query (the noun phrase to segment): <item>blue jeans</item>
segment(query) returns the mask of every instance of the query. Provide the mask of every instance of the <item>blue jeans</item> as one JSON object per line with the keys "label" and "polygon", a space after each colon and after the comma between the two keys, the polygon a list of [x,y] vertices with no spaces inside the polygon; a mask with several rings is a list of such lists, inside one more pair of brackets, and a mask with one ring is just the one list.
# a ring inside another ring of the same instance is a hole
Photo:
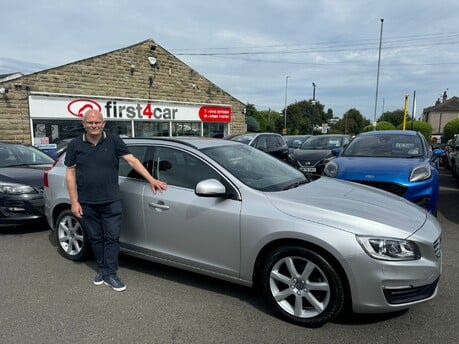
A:
{"label": "blue jeans", "polygon": [[122,206],[121,201],[114,201],[114,202],[99,204],[81,204],[83,211],[83,227],[91,244],[99,270],[105,276],[116,274],[118,267],[119,245],[119,241],[122,217]]}

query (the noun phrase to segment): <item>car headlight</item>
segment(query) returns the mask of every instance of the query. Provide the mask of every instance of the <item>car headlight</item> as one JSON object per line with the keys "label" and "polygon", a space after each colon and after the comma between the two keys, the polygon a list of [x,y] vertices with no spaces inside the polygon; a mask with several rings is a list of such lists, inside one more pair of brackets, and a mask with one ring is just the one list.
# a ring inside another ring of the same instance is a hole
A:
{"label": "car headlight", "polygon": [[374,237],[356,236],[357,240],[366,253],[373,258],[381,260],[397,261],[410,260],[416,260],[422,258],[418,246],[413,241],[393,238]]}
{"label": "car headlight", "polygon": [[413,169],[410,174],[410,179],[409,177],[410,182],[413,182],[425,180],[431,177],[431,170],[429,166],[425,165],[421,165],[414,168]]}
{"label": "car headlight", "polygon": [[331,161],[329,161],[326,165],[323,171],[323,173],[327,176],[332,177],[336,177],[338,173],[338,166],[335,162]]}
{"label": "car headlight", "polygon": [[7,194],[11,194],[16,195],[23,194],[36,193],[36,190],[30,186],[21,184],[11,183],[0,182],[0,193]]}

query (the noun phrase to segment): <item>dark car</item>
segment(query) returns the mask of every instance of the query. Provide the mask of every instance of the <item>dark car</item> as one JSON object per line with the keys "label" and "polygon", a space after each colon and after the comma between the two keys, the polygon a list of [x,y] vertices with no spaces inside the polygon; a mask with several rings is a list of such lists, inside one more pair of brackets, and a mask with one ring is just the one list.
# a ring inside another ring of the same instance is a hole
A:
{"label": "dark car", "polygon": [[350,138],[348,135],[338,134],[326,134],[320,135],[312,136],[305,140],[302,145],[291,154],[288,161],[292,165],[302,171],[305,175],[312,176],[320,176],[325,166],[334,156],[332,153],[332,149],[341,148],[345,146],[350,142]]}
{"label": "dark car", "polygon": [[300,147],[303,142],[312,135],[285,135],[283,136],[289,148],[289,154],[293,153],[294,150]]}
{"label": "dark car", "polygon": [[438,158],[444,156],[444,151],[440,149],[432,150],[432,146],[428,144],[424,136],[419,132],[407,130],[381,130],[362,133],[356,136],[352,141],[336,158],[329,162],[324,170],[324,175],[347,180],[379,188],[393,193],[417,204],[435,215],[437,210],[439,187]]}
{"label": "dark car", "polygon": [[278,158],[282,160],[287,160],[289,153],[289,148],[282,135],[275,133],[247,133],[233,136],[228,139],[249,145],[267,153]]}
{"label": "dark car", "polygon": [[4,143],[0,143],[0,227],[9,227],[42,222],[45,223],[44,212],[43,183],[44,171],[50,168],[54,164],[55,160],[45,153],[33,146],[22,144]]}

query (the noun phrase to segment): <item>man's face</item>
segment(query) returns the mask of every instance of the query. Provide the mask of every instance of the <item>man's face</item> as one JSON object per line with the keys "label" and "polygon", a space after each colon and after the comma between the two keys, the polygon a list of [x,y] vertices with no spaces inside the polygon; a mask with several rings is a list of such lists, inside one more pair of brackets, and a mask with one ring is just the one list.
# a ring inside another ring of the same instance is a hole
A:
{"label": "man's face", "polygon": [[89,111],[89,112],[85,114],[83,121],[83,125],[89,135],[93,135],[96,136],[101,134],[104,128],[105,124],[105,122],[101,114],[97,112],[93,112]]}

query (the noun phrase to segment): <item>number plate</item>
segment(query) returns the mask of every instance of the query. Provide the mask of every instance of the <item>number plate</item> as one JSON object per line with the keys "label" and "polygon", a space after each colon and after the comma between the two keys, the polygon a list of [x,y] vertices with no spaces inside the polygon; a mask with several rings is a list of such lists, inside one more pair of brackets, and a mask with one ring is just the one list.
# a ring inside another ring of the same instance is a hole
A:
{"label": "number plate", "polygon": [[316,172],[316,168],[314,167],[300,167],[300,169],[299,167],[300,171],[310,173],[314,173]]}

